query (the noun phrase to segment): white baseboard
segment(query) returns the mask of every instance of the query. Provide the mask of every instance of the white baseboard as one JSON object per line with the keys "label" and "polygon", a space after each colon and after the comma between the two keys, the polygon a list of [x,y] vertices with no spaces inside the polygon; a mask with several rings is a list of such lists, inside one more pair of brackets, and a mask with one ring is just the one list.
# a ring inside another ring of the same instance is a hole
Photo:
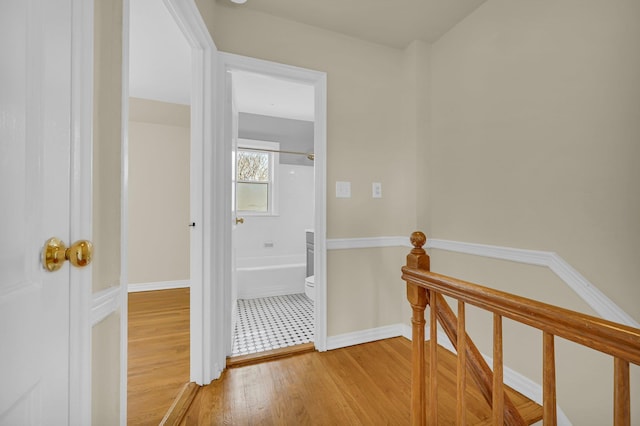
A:
{"label": "white baseboard", "polygon": [[121,287],[117,286],[114,286],[98,292],[94,293],[92,297],[91,318],[91,324],[94,326],[99,323],[112,313],[116,311],[120,306],[120,291]]}
{"label": "white baseboard", "polygon": [[190,287],[190,282],[185,280],[178,281],[166,281],[158,282],[138,283],[128,284],[128,293],[137,292],[163,290],[181,288],[186,288]]}
{"label": "white baseboard", "polygon": [[355,345],[366,343],[389,338],[403,336],[404,324],[396,324],[392,325],[369,329],[327,337],[327,350],[332,350]]}

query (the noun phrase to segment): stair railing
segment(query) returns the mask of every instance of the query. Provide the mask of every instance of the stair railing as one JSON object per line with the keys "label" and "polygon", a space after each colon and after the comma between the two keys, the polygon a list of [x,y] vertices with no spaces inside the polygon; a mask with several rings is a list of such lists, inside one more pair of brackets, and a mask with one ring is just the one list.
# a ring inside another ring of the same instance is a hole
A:
{"label": "stair railing", "polygon": [[[503,381],[502,318],[505,317],[543,331],[543,424],[557,425],[554,337],[558,336],[614,357],[614,426],[627,426],[631,424],[630,403],[629,363],[640,365],[640,329],[627,326],[431,272],[429,257],[423,248],[427,237],[421,232],[415,232],[410,236],[413,248],[407,257],[407,265],[402,268],[402,278],[407,284],[407,297],[412,309],[411,425],[438,425],[437,400],[437,323],[441,325],[457,352],[457,391],[456,413],[458,425],[464,425],[466,409],[465,390],[467,369],[492,409],[492,424],[522,425],[524,421],[505,392]],[[470,304],[493,313],[493,371],[487,364],[465,331],[465,304]],[[430,306],[429,380],[427,387],[425,369],[425,306]],[[457,318],[445,300],[444,295],[458,300],[458,313]]]}

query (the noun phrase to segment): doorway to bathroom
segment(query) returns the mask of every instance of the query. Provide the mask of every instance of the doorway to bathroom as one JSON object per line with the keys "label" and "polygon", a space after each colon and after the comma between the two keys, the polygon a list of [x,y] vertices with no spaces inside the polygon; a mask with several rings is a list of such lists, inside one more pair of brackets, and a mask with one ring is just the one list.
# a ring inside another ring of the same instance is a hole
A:
{"label": "doorway to bathroom", "polygon": [[314,278],[315,214],[315,152],[314,148],[315,92],[314,85],[245,70],[231,70],[229,78],[232,87],[226,92],[231,96],[233,131],[232,201],[236,216],[232,237],[234,258],[231,285],[232,342],[229,353],[231,360],[299,350],[303,348],[313,349],[315,326],[315,282]]}

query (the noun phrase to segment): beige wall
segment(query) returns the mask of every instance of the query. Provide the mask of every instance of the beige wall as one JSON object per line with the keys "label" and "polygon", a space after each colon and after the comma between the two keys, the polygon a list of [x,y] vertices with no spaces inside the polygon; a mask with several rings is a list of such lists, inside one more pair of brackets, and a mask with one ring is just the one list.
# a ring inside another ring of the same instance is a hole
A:
{"label": "beige wall", "polygon": [[[121,263],[120,255],[121,201],[121,125],[122,51],[122,0],[95,1],[94,18],[94,90],[93,139],[93,227],[94,259],[92,264],[93,290],[97,291],[120,285]],[[120,340],[120,312],[111,315],[93,328],[92,365],[92,423],[96,425],[118,425],[120,412]]]}
{"label": "beige wall", "polygon": [[433,45],[432,68],[433,139],[430,159],[433,201],[425,214],[431,216],[433,237],[514,247],[555,251],[636,319],[640,319],[640,286],[632,284],[640,274],[640,264],[636,259],[640,249],[640,169],[636,163],[640,155],[640,86],[636,78],[640,73],[640,52],[637,42],[640,38],[640,3],[625,1],[604,2],[594,1],[529,2],[489,1]]}
{"label": "beige wall", "polygon": [[[326,72],[328,92],[327,167],[327,238],[337,238],[409,235],[416,225],[416,158],[416,122],[409,115],[414,114],[415,96],[408,95],[404,78],[408,73],[418,77],[413,63],[405,59],[405,52],[351,38],[346,36],[240,8],[231,8],[218,4],[213,19],[207,22],[219,50]],[[378,249],[374,260],[356,250],[342,250],[328,255],[328,286],[329,304],[328,333],[332,335],[403,322],[400,305],[404,289],[399,277],[399,265],[375,264],[385,253],[392,259],[397,249]],[[335,181],[350,181],[352,185],[352,199],[335,199]],[[378,270],[367,279],[357,279],[344,265],[363,271]],[[371,199],[371,182],[382,182],[383,199]],[[367,299],[367,305],[361,302],[363,297]],[[399,297],[389,298],[390,293]]]}
{"label": "beige wall", "polygon": [[[570,1],[536,2],[490,0],[431,46],[431,136],[423,161],[428,164],[431,202],[421,207],[420,216],[429,220],[431,237],[556,252],[635,319],[640,319],[639,261],[640,245],[640,168],[636,164],[640,154],[640,48],[640,3],[635,1]],[[559,349],[559,403],[575,424],[610,424],[611,415],[611,360],[562,342]],[[434,251],[433,270],[488,283],[514,292],[592,314],[591,310],[551,275],[525,266]],[[541,381],[526,365],[533,358],[516,346],[507,349],[507,365],[528,373],[530,379]],[[504,340],[522,341],[523,334],[512,329]],[[640,373],[636,367],[633,387],[640,383]],[[539,334],[530,340],[539,346]]]}
{"label": "beige wall", "polygon": [[94,375],[92,383],[92,426],[103,426],[118,425],[120,418],[120,401],[119,397],[120,391],[120,365],[119,361],[120,353],[120,311],[117,311],[95,326],[92,333],[92,360],[94,371]]}
{"label": "beige wall", "polygon": [[[428,165],[424,160],[428,155],[430,132],[430,91],[429,82],[431,46],[427,43],[416,40],[409,44],[403,51],[402,76],[402,84],[403,103],[406,108],[402,125],[408,139],[415,143],[414,159],[416,171],[415,184],[415,206],[418,213],[425,212],[429,204],[430,194],[430,187],[428,177]],[[429,219],[427,215],[418,214],[416,229],[429,233]]]}
{"label": "beige wall", "polygon": [[121,129],[122,45],[121,29],[122,25],[122,2],[118,0],[112,0],[105,2],[98,2],[95,7],[94,70],[93,159],[93,240],[95,247],[95,256],[92,264],[93,284],[94,291],[119,285],[120,279],[121,172]]}
{"label": "beige wall", "polygon": [[[640,268],[635,258],[640,251],[640,192],[635,188],[640,179],[640,168],[633,166],[640,153],[639,91],[640,49],[639,3],[635,1],[573,1],[535,2],[490,0],[430,47],[417,42],[399,51],[241,8],[232,8],[206,0],[197,2],[220,50],[328,72],[328,238],[407,235],[418,225],[432,237],[532,249],[555,251],[635,318],[640,319],[640,287],[633,284]],[[403,263],[406,249],[331,250],[328,259],[329,336],[391,324],[408,318],[397,263]],[[546,269],[433,250],[433,269],[589,313],[590,309]],[[559,403],[575,424],[609,424],[611,416],[611,360],[558,341]],[[540,340],[539,334],[506,323],[505,363],[540,383],[539,356],[526,348]],[[481,314],[471,313],[481,349],[489,353],[489,342]],[[337,180],[352,181],[353,199],[335,200],[333,189]],[[383,200],[370,199],[370,182],[383,182]],[[632,368],[634,390],[639,382],[637,368]]]}
{"label": "beige wall", "polygon": [[129,103],[130,112],[129,131],[129,170],[128,283],[148,283],[166,281],[189,281],[189,246],[190,160],[190,106],[132,98]]}
{"label": "beige wall", "polygon": [[[407,234],[415,225],[415,155],[415,140],[408,139],[403,124],[407,108],[402,95],[403,51],[362,41],[338,34],[253,11],[218,5],[213,25],[213,37],[219,50],[326,72],[328,81],[327,205],[328,238],[361,237]],[[335,181],[352,181],[352,199],[335,199]],[[371,199],[371,183],[375,181],[382,182],[384,199]],[[407,208],[397,209],[398,203],[402,203]]]}
{"label": "beige wall", "polygon": [[328,335],[331,336],[401,323],[410,316],[405,297],[405,284],[400,278],[399,265],[403,265],[408,249],[400,247],[378,248],[347,250],[332,250],[328,252],[328,280],[329,284],[327,294]]}

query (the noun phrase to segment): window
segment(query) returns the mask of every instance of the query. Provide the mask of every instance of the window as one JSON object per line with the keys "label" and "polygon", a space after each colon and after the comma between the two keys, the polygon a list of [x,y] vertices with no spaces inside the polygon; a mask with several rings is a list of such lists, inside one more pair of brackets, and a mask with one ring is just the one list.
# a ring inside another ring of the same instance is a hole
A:
{"label": "window", "polygon": [[271,215],[276,215],[275,190],[275,179],[278,160],[278,154],[270,151],[278,151],[279,143],[248,140],[240,139],[238,146],[235,167],[236,172],[235,187],[236,210],[244,214]]}

